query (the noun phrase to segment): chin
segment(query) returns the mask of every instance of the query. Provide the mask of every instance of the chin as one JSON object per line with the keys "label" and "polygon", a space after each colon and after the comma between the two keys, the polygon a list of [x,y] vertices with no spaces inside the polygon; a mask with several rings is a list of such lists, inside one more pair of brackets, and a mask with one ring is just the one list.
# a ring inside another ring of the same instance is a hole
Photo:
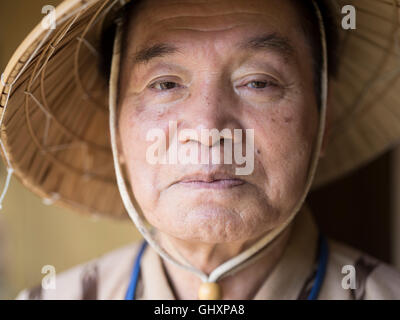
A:
{"label": "chin", "polygon": [[274,227],[274,219],[266,219],[261,210],[255,210],[254,215],[240,214],[235,208],[218,206],[210,204],[194,207],[189,210],[184,211],[177,208],[170,210],[161,215],[163,218],[157,219],[158,223],[155,227],[173,237],[186,241],[193,241],[205,243],[225,243],[247,241],[262,235]]}

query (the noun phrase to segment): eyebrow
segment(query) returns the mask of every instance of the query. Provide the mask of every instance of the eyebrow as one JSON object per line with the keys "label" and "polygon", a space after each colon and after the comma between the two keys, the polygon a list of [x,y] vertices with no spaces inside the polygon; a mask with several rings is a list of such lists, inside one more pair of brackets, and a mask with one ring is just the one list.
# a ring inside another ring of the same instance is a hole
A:
{"label": "eyebrow", "polygon": [[[295,51],[294,48],[288,39],[276,33],[271,33],[253,37],[239,43],[238,48],[242,50],[272,50],[283,56],[286,60],[294,56]],[[145,64],[151,61],[152,59],[161,57],[179,52],[179,48],[171,44],[165,43],[158,43],[141,49],[134,53],[131,57],[134,65],[139,64]]]}
{"label": "eyebrow", "polygon": [[288,38],[284,37],[277,33],[270,33],[259,36],[256,36],[244,41],[239,44],[239,48],[244,50],[246,49],[257,50],[261,50],[265,49],[273,51],[283,56],[287,60],[295,55],[295,50],[293,46]]}
{"label": "eyebrow", "polygon": [[166,55],[175,53],[179,51],[178,47],[175,46],[167,43],[159,43],[155,44],[150,46],[151,47],[146,47],[138,51],[132,55],[133,64],[144,64],[155,58],[162,57]]}

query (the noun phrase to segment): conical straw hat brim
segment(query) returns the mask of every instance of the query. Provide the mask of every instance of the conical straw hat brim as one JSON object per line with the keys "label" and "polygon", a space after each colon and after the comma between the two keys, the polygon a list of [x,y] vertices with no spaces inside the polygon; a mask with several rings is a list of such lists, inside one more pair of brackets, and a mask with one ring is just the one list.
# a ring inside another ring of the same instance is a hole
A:
{"label": "conical straw hat brim", "polygon": [[400,135],[400,80],[399,6],[395,0],[377,0],[347,1],[337,0],[336,4],[338,17],[338,25],[341,26],[341,20],[343,16],[340,12],[343,5],[352,4],[356,9],[357,16],[356,30],[341,30],[341,44],[339,48],[340,62],[339,76],[333,83],[333,103],[331,107],[333,115],[329,143],[325,157],[320,161],[317,175],[314,181],[314,187],[327,183],[372,160],[387,150],[398,144]]}
{"label": "conical straw hat brim", "polygon": [[[4,72],[3,81],[6,85],[0,84],[0,103],[4,110],[1,125],[1,137],[4,148],[3,156],[24,184],[40,196],[78,211],[118,218],[127,217],[116,184],[109,138],[107,82],[99,72],[97,50],[103,23],[107,23],[107,17],[121,5],[119,0],[66,0],[56,10],[57,29],[46,30],[39,24],[17,49]],[[357,8],[357,30],[341,30],[339,75],[333,83],[333,103],[330,107],[333,112],[330,139],[325,155],[320,161],[314,184],[317,187],[345,174],[369,161],[397,143],[400,137],[400,84],[398,80],[400,70],[399,25],[399,9],[395,1],[383,0],[335,1],[339,27],[342,16],[340,10],[343,5],[352,4]]]}

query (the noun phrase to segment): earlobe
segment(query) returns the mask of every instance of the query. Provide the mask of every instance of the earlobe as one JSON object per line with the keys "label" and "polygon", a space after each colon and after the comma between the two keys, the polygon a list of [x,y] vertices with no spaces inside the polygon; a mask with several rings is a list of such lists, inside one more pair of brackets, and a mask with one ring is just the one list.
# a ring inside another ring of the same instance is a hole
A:
{"label": "earlobe", "polygon": [[117,143],[118,157],[120,164],[125,164],[125,159],[124,155],[122,151],[122,145],[121,141],[120,136],[121,135],[117,134],[116,141]]}
{"label": "earlobe", "polygon": [[119,157],[118,157],[121,164],[125,164],[126,160],[125,162],[125,158],[123,154],[119,154]]}

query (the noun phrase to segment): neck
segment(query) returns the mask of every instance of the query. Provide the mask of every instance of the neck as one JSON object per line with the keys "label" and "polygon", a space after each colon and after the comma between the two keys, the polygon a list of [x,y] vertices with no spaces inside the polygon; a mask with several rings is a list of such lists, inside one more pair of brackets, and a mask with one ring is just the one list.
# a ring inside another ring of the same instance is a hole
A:
{"label": "neck", "polygon": [[[291,232],[292,224],[290,224],[276,239],[263,249],[258,259],[246,267],[231,275],[225,277],[217,282],[222,290],[222,299],[252,299],[279,260],[283,253],[288,241]],[[219,244],[195,243],[173,238],[165,234],[160,235],[160,240],[162,245],[172,255],[179,260],[183,258],[193,266],[208,274],[221,264],[242,252],[260,239],[254,239],[251,241]],[[165,271],[177,299],[197,299],[198,289],[202,282],[197,276],[166,261],[163,261]]]}

